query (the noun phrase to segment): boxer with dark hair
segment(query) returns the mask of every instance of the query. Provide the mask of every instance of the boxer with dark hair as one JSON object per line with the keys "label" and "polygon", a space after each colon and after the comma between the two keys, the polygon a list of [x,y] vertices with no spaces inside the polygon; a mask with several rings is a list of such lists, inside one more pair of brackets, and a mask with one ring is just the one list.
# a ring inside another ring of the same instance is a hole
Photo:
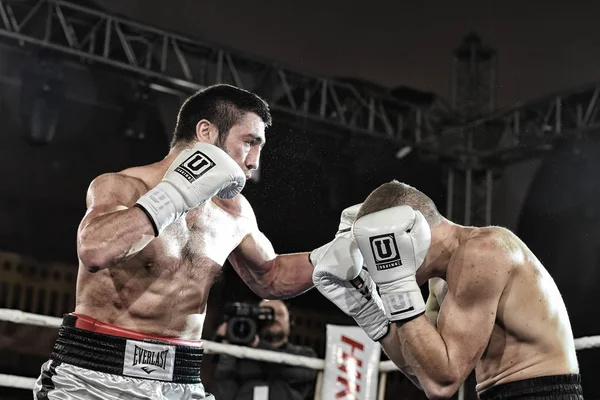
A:
{"label": "boxer with dark hair", "polygon": [[[519,399],[583,400],[573,335],[565,304],[553,279],[535,256],[521,240],[507,229],[496,227],[477,228],[458,225],[442,217],[429,197],[411,186],[394,181],[381,186],[371,193],[360,209],[350,235],[343,240],[338,239],[322,253],[316,262],[313,278],[318,289],[358,322],[373,339],[379,341],[392,361],[432,399],[447,399],[454,394],[473,369],[476,373],[478,395],[482,400]],[[430,284],[431,296],[436,296],[441,305],[431,298],[426,305],[419,287],[434,278],[442,278],[447,284],[437,279]]]}
{"label": "boxer with dark hair", "polygon": [[253,170],[257,169],[265,140],[265,129],[272,124],[268,104],[253,93],[228,85],[215,85],[198,92],[185,101],[180,110],[170,151],[165,158],[155,163],[100,176],[93,180],[87,194],[87,211],[79,227],[77,239],[79,269],[74,313],[65,316],[51,359],[44,364],[34,390],[37,399],[97,399],[122,398],[209,399],[199,378],[202,355],[201,337],[209,292],[226,260],[230,261],[237,273],[259,297],[267,299],[285,298],[297,295],[312,287],[312,266],[306,253],[277,255],[270,242],[259,230],[251,205],[240,193]]}

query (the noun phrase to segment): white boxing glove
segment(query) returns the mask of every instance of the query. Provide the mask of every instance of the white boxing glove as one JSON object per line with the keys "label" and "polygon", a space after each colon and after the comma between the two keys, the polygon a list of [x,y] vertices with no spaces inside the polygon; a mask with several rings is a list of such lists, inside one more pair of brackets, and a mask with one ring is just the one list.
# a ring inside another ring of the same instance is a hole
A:
{"label": "white boxing glove", "polygon": [[359,247],[370,275],[379,288],[387,317],[391,321],[408,319],[425,312],[425,303],[415,277],[416,272],[423,262],[429,248],[431,240],[431,233],[429,225],[421,213],[406,205],[402,205],[376,212],[360,218],[353,224],[353,235]]}
{"label": "white boxing glove", "polygon": [[[356,218],[357,213],[362,205],[362,203],[345,208],[342,212],[338,229],[334,241],[340,234],[351,231],[352,225]],[[316,249],[311,252],[309,257],[312,264],[316,266],[315,259],[319,258],[322,254],[333,242],[333,240],[320,247]]]}
{"label": "white boxing glove", "polygon": [[373,341],[379,341],[387,334],[389,327],[389,322],[386,317],[382,302],[377,292],[376,286],[366,271],[362,269],[363,259],[350,231],[336,234],[336,238],[312,261],[315,267],[313,274],[313,282],[319,291],[345,313],[354,319]]}
{"label": "white boxing glove", "polygon": [[224,199],[231,199],[240,193],[244,187],[246,181],[244,172],[230,156],[218,147],[207,143],[198,142],[192,147],[181,152],[173,162],[160,182],[137,201],[136,206],[142,209],[150,219],[152,223],[157,236],[169,225],[183,215],[190,209],[198,206],[214,196]]}
{"label": "white boxing glove", "polygon": [[354,318],[357,323],[374,342],[380,340],[387,334],[389,322],[386,317],[382,302],[377,292],[376,286],[366,271],[362,270],[363,258],[351,234],[352,225],[362,204],[354,205],[343,210],[337,232],[334,239],[330,242],[314,250],[310,255],[310,260],[315,268],[313,272],[313,282],[319,291],[345,313]]}

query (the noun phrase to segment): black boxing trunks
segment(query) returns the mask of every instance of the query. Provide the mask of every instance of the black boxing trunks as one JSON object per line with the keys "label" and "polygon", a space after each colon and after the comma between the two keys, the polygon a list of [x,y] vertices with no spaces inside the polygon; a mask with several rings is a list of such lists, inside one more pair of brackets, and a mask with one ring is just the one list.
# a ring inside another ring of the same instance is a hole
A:
{"label": "black boxing trunks", "polygon": [[206,393],[200,378],[200,371],[203,353],[202,342],[185,340],[148,335],[103,323],[83,315],[67,314],[64,318],[50,358],[43,366],[34,387],[34,398],[38,400],[45,399],[158,399],[201,399],[214,400],[213,396]]}
{"label": "black boxing trunks", "polygon": [[580,375],[576,374],[564,375],[545,376],[522,380],[499,385],[490,388],[479,394],[480,400],[584,400],[582,389],[580,383]]}

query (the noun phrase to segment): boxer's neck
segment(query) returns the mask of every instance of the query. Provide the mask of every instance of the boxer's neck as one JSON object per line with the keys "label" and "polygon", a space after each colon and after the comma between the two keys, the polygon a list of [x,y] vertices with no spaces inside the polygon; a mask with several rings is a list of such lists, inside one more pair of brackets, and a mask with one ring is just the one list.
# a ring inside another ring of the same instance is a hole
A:
{"label": "boxer's neck", "polygon": [[434,277],[439,277],[445,279],[447,268],[450,261],[455,251],[463,241],[466,233],[463,227],[445,219],[440,223],[431,229],[432,238],[431,239],[431,244],[423,264],[419,269],[417,273],[417,279],[421,284]]}
{"label": "boxer's neck", "polygon": [[[171,148],[167,156],[160,161],[155,164],[159,169],[165,170],[161,172],[164,175],[174,160],[178,157],[181,152],[194,146],[198,141],[194,140],[192,141],[180,143]],[[213,142],[208,144],[214,144]]]}

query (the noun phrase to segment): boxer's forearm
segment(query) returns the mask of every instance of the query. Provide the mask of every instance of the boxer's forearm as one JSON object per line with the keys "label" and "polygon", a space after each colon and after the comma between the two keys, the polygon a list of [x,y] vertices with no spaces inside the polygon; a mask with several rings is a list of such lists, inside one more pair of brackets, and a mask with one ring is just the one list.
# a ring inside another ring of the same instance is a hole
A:
{"label": "boxer's forearm", "polygon": [[119,264],[134,256],[138,253],[154,239],[154,231],[151,223],[142,210],[134,207],[97,216],[83,221],[79,231],[77,243],[78,249],[78,255],[82,263],[89,271],[93,272]]}
{"label": "boxer's forearm", "polygon": [[380,341],[381,346],[388,357],[413,384],[422,390],[422,387],[412,368],[408,365],[403,353],[402,348],[399,343],[395,324],[390,324],[390,331],[386,337]]}
{"label": "boxer's forearm", "polygon": [[312,277],[313,267],[309,260],[309,253],[296,253],[292,254],[279,255],[270,261],[269,273],[263,284],[265,299],[284,299],[296,296],[312,288],[313,284]]}
{"label": "boxer's forearm", "polygon": [[313,267],[310,262],[308,253],[300,253],[279,255],[275,252],[271,243],[258,229],[246,237],[230,255],[228,259],[241,278],[253,291],[256,295],[264,299],[283,299],[296,296],[313,287],[312,275]]}
{"label": "boxer's forearm", "polygon": [[391,347],[396,342],[395,347],[400,348],[406,363],[411,366],[414,374],[418,379],[422,388],[430,398],[448,398],[457,391],[464,378],[457,365],[454,365],[449,357],[449,352],[443,339],[435,327],[430,324],[426,317],[423,315],[404,324],[393,324],[391,337],[385,346]]}

